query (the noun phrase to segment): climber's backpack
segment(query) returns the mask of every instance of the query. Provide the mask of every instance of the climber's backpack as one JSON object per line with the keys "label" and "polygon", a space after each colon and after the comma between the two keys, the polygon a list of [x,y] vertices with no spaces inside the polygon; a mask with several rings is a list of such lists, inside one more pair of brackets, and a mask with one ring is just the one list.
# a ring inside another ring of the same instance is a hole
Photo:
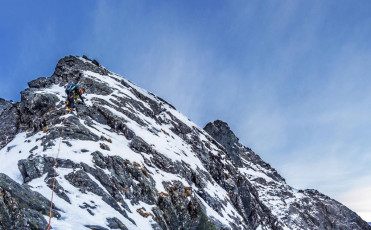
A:
{"label": "climber's backpack", "polygon": [[65,91],[68,96],[70,93],[71,92],[75,89],[78,89],[80,87],[76,84],[71,84],[67,86]]}

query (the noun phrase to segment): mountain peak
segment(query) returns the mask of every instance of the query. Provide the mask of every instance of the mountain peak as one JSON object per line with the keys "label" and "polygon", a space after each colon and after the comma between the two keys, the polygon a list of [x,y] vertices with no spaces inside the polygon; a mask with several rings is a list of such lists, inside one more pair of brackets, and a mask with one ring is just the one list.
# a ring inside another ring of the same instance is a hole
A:
{"label": "mountain peak", "polygon": [[63,85],[70,83],[77,83],[80,81],[84,71],[90,71],[102,75],[106,75],[110,72],[103,67],[95,60],[91,60],[84,55],[84,58],[77,56],[67,56],[59,60],[55,68],[53,75],[50,77],[41,77],[29,82],[28,84],[30,88],[45,88],[50,86],[54,84]]}
{"label": "mountain peak", "polygon": [[225,148],[227,152],[230,156],[236,165],[241,166],[241,162],[240,157],[238,153],[238,147],[239,139],[230,128],[228,124],[225,122],[221,120],[215,120],[215,121],[208,123],[204,128],[205,131],[210,135]]}
{"label": "mountain peak", "polygon": [[220,143],[228,142],[231,144],[238,143],[239,139],[230,128],[227,122],[220,120],[216,120],[212,122],[211,122],[206,125],[204,129],[210,134],[210,133],[214,134],[220,138],[216,138],[216,140]]}
{"label": "mountain peak", "polygon": [[[297,229],[322,229],[339,228],[366,229],[363,221],[352,212],[328,197],[309,191],[298,191],[290,187],[278,173],[250,149],[242,145],[227,123],[219,120],[207,124],[204,131],[164,100],[106,69],[97,62],[86,57],[67,56],[59,61],[52,76],[31,81],[28,88],[21,92],[21,101],[17,104],[0,99],[0,178],[0,194],[5,194],[0,204],[4,211],[0,213],[0,229],[46,229],[49,211],[47,204],[51,195],[52,183],[55,178],[52,225],[53,229],[187,229]],[[77,104],[77,109],[72,114],[65,110],[65,86],[70,83],[78,83],[85,91],[85,105]],[[54,165],[58,165],[56,178],[54,172]]]}

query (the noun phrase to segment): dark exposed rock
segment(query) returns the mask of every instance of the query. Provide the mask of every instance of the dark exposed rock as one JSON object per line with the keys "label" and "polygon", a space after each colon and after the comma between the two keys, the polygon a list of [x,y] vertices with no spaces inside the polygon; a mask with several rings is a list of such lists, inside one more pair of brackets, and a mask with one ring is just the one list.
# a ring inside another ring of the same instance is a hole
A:
{"label": "dark exposed rock", "polygon": [[245,159],[253,163],[261,166],[268,169],[272,172],[270,176],[279,181],[285,181],[283,177],[274,169],[268,164],[265,162],[256,154],[250,149],[240,144],[238,139],[230,128],[227,123],[219,120],[207,124],[204,129],[207,132],[218,142],[223,145],[226,150],[228,154],[232,159],[236,166],[241,167],[243,166],[242,159]]}
{"label": "dark exposed rock", "polygon": [[135,224],[135,222],[127,216],[127,214],[125,210],[121,209],[117,202],[113,197],[108,194],[97,184],[92,180],[90,178],[87,174],[87,173],[82,170],[77,170],[79,171],[69,173],[69,174],[64,177],[74,186],[78,188],[79,188],[82,193],[91,192],[97,195],[102,197],[103,201],[104,201],[120,213],[126,218],[128,219]]}
{"label": "dark exposed rock", "polygon": [[19,129],[20,125],[18,107],[18,105],[0,98],[0,122],[1,126],[0,133],[0,149],[1,149],[7,144],[11,141],[13,140]]}
{"label": "dark exposed rock", "polygon": [[38,149],[38,146],[33,147],[29,152],[32,153],[34,153],[32,152]]}
{"label": "dark exposed rock", "polygon": [[239,155],[239,150],[237,145],[239,140],[235,135],[230,129],[227,123],[226,123],[222,121],[218,120],[212,123],[208,123],[205,127],[205,131],[209,133],[214,139],[224,146],[234,162],[238,167],[242,166],[241,161],[241,159]]}
{"label": "dark exposed rock", "polygon": [[81,77],[81,79],[79,81],[79,86],[84,89],[86,94],[91,94],[108,95],[112,93],[113,92],[111,88],[107,85],[103,83],[95,81],[88,77]]}
{"label": "dark exposed rock", "polygon": [[121,221],[116,218],[107,218],[108,226],[111,229],[117,229],[124,230],[128,230],[128,229]]}
{"label": "dark exposed rock", "polygon": [[2,113],[10,108],[8,107],[12,107],[13,105],[14,104],[10,101],[7,101],[1,98],[0,99],[0,114],[4,114]]}
{"label": "dark exposed rock", "polygon": [[[26,187],[20,185],[4,174],[0,173],[0,229],[46,229],[47,223],[43,215],[49,215],[49,209],[50,203],[47,199]],[[60,215],[55,206],[53,212],[53,216],[59,218]]]}
{"label": "dark exposed rock", "polygon": [[36,89],[42,88],[46,88],[52,85],[53,83],[52,79],[50,78],[44,77],[40,77],[40,78],[33,80],[27,84],[31,88],[38,88]]}
{"label": "dark exposed rock", "polygon": [[[147,115],[153,115],[151,116],[151,117],[155,119],[154,115],[157,115],[166,110],[159,104],[153,100],[137,91],[137,90],[131,87],[130,88],[134,95],[136,95],[138,99],[149,104],[151,108],[151,110],[148,110],[144,107],[141,108],[143,113]],[[141,105],[136,101],[132,100],[129,101],[133,104]],[[162,102],[163,102],[169,105],[171,105],[168,103],[162,99],[161,98]],[[139,107],[137,106],[133,106],[137,108]],[[143,111],[144,109],[144,113]]]}
{"label": "dark exposed rock", "polygon": [[185,124],[170,113],[167,114],[172,118],[172,122],[173,126],[171,129],[173,132],[183,138],[185,137],[183,136],[192,132],[192,129]]}
{"label": "dark exposed rock", "polygon": [[109,146],[103,143],[100,143],[100,148],[104,150],[110,151],[110,150]]}
{"label": "dark exposed rock", "polygon": [[[54,172],[55,158],[49,157],[33,156],[31,156],[27,159],[23,159],[19,161],[18,162],[18,167],[21,173],[25,183],[29,182],[33,179],[41,177],[43,174],[48,173],[48,177],[52,176]],[[58,167],[63,168],[71,168],[75,169],[81,167],[81,166],[68,159],[58,159],[57,163]]]}
{"label": "dark exposed rock", "polygon": [[[66,119],[65,123],[65,127],[63,131],[63,137],[66,138],[81,140],[85,140],[98,141],[99,137],[95,134],[93,133],[87,128],[82,124],[78,118],[74,116],[71,116]],[[59,133],[60,135],[60,131],[59,129]]]}
{"label": "dark exposed rock", "polygon": [[44,174],[45,159],[41,157],[38,157],[34,158],[32,157],[28,159],[20,160],[18,163],[18,167],[24,179],[25,184],[33,179],[37,178]]}
{"label": "dark exposed rock", "polygon": [[109,71],[102,67],[94,64],[90,61],[86,62],[76,57],[72,56],[68,56],[63,58],[58,62],[54,72],[50,79],[52,79],[54,84],[65,85],[69,83],[75,83],[79,82],[80,78],[82,77],[81,72],[81,71],[86,70],[92,71],[92,72],[100,74],[105,75],[109,73]]}
{"label": "dark exposed rock", "polygon": [[97,66],[101,66],[100,65],[98,61],[94,59],[94,60],[91,62]]}
{"label": "dark exposed rock", "polygon": [[138,152],[142,152],[146,153],[150,152],[151,148],[150,147],[142,138],[135,136],[130,143],[130,146],[134,151]]}
{"label": "dark exposed rock", "polygon": [[[51,108],[55,108],[57,101],[58,103],[58,97],[53,94],[41,93],[37,93],[35,89],[31,88],[21,92],[21,98],[20,111],[22,115],[22,118],[21,116],[23,122],[30,122],[28,115],[34,115],[39,116],[46,112]],[[37,117],[32,117],[35,118]]]}
{"label": "dark exposed rock", "polygon": [[[55,181],[54,187],[54,191],[58,196],[66,201],[66,202],[71,203],[70,199],[66,193],[66,192],[63,187],[59,184],[57,178]],[[51,189],[53,188],[53,178],[51,177],[49,177],[45,179],[45,181],[48,187]]]}

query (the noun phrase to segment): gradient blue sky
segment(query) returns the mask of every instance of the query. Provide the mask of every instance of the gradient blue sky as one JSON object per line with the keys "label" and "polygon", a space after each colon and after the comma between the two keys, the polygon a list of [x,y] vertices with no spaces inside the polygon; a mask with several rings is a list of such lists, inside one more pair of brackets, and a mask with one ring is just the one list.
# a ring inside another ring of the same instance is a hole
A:
{"label": "gradient blue sky", "polygon": [[315,188],[349,206],[366,220],[371,221],[371,101],[371,1],[215,1],[13,1],[1,0],[0,15],[0,97],[20,101],[20,91],[27,87],[27,82],[38,77],[51,75],[58,60],[67,55],[86,55],[99,61],[102,65],[167,100],[202,127],[208,122],[217,119],[227,121],[243,143],[254,150],[281,173],[295,188]]}

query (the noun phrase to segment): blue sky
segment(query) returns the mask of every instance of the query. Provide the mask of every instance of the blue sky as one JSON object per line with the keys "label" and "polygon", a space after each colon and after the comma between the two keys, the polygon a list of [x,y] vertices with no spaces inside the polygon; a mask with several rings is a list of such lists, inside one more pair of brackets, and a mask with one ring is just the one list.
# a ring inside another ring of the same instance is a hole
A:
{"label": "blue sky", "polygon": [[9,1],[3,0],[0,9],[0,97],[20,101],[20,91],[27,87],[27,82],[38,77],[51,75],[58,60],[67,55],[86,55],[97,60],[109,69],[164,98],[202,127],[211,120],[221,119],[227,122],[240,138],[242,143],[250,147],[274,167],[296,188],[315,188],[347,205],[367,220],[371,222],[371,143],[371,75],[371,2],[366,1],[155,1]]}

